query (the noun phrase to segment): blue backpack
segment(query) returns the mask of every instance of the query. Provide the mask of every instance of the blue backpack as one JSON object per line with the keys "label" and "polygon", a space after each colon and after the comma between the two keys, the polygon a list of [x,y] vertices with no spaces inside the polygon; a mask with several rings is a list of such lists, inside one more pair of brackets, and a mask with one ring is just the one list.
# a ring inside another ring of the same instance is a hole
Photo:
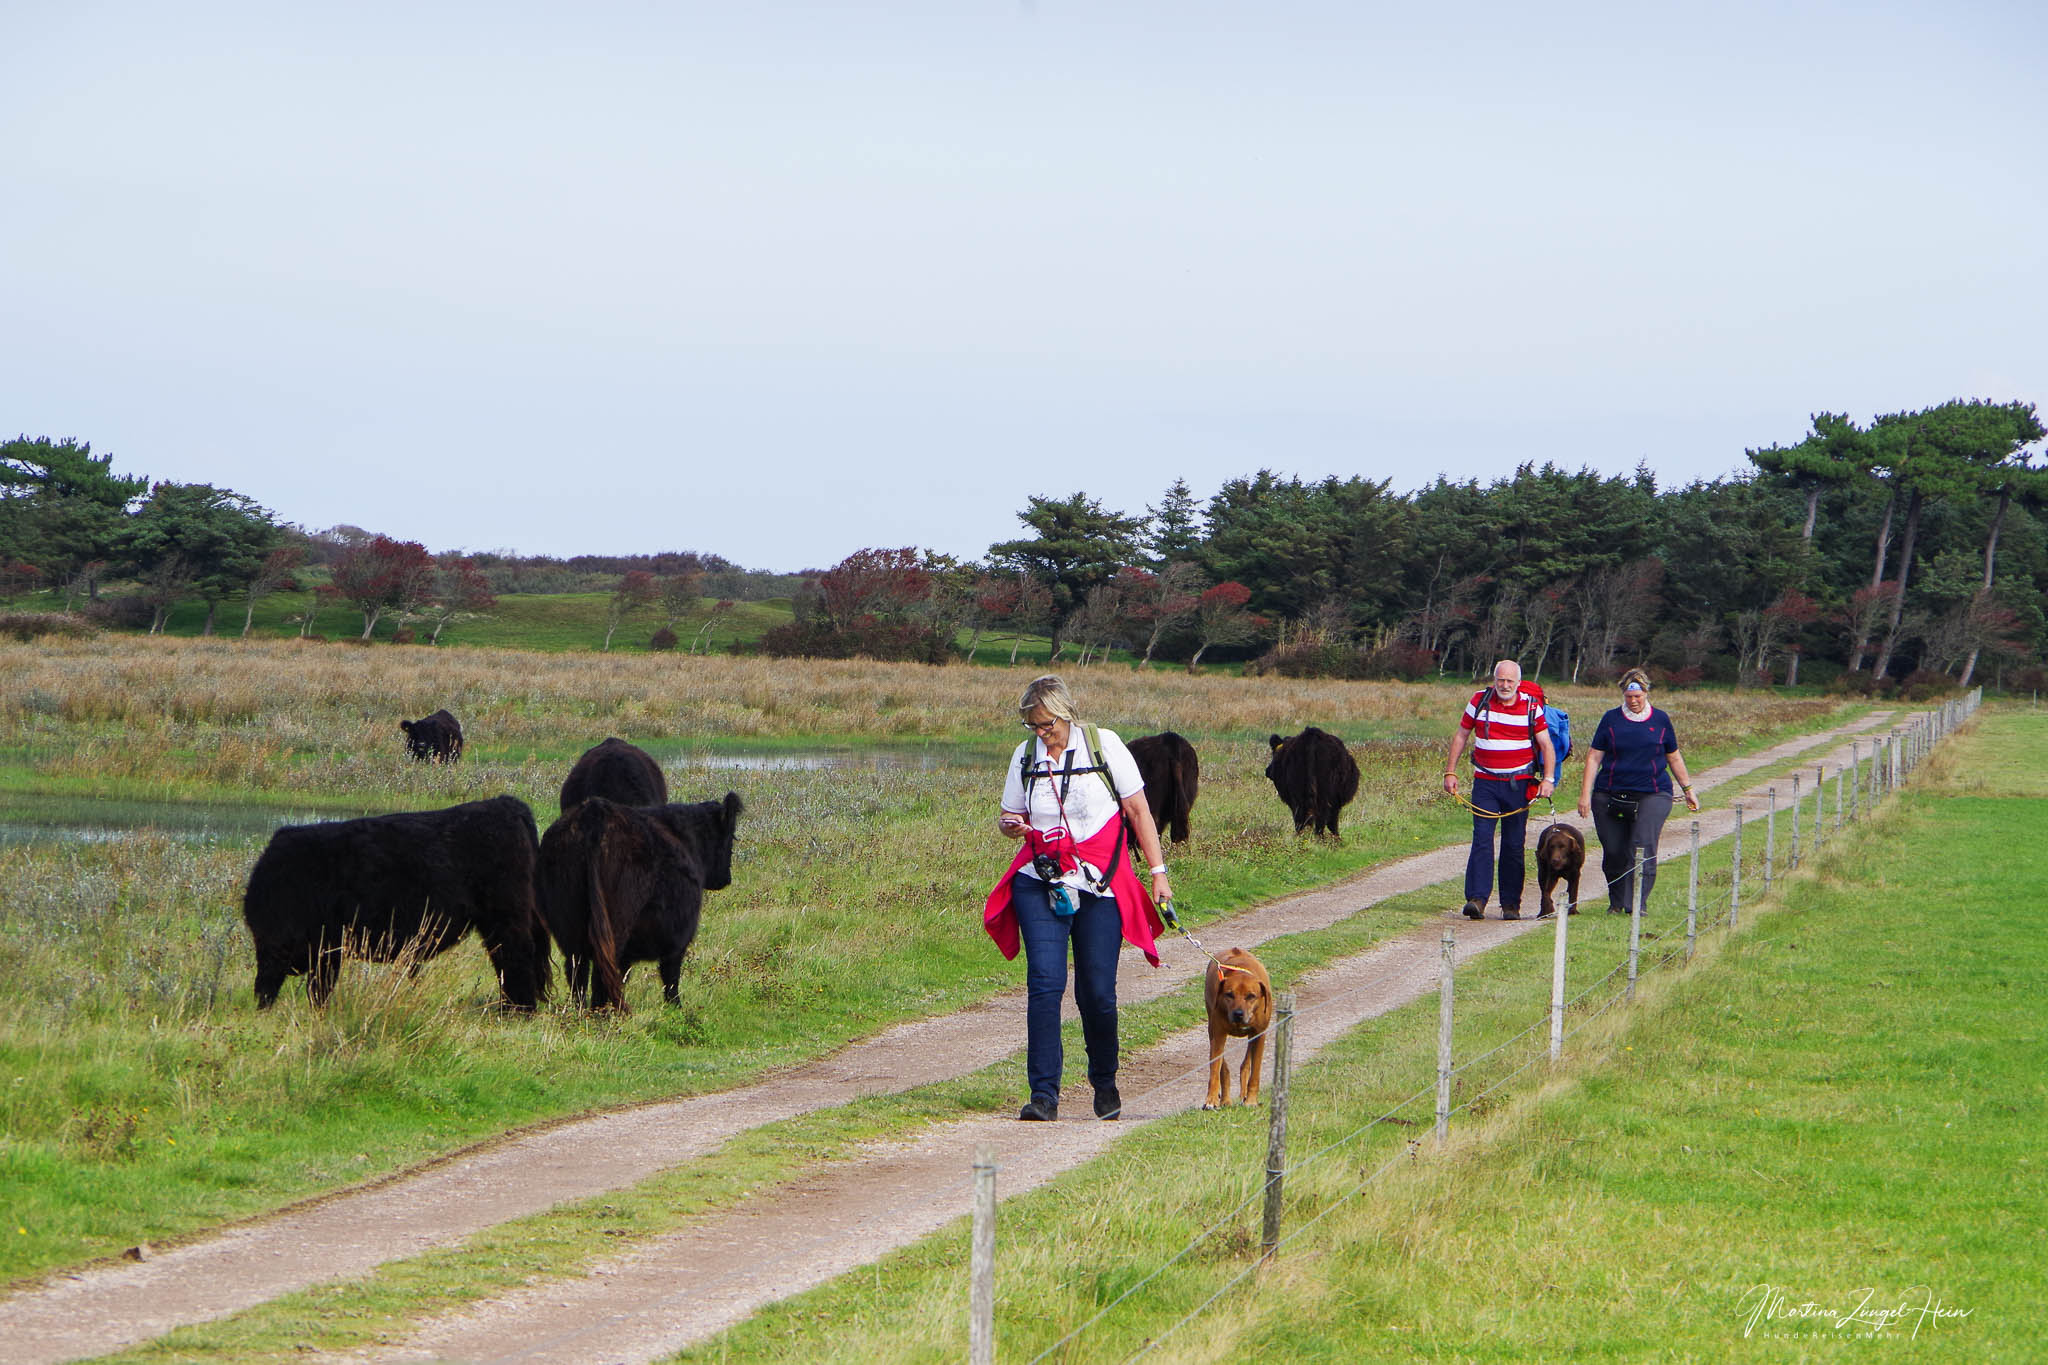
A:
{"label": "blue backpack", "polygon": [[1563,763],[1572,753],[1572,744],[1569,715],[1566,711],[1546,702],[1543,707],[1545,723],[1552,741],[1558,768],[1561,774]]}

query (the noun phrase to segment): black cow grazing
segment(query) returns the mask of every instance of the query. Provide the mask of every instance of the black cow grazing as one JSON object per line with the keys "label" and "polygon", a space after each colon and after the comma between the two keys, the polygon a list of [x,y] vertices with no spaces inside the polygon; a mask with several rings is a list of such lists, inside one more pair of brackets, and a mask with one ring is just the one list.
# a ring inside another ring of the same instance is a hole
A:
{"label": "black cow grazing", "polygon": [[617,737],[611,737],[586,751],[572,768],[560,791],[560,810],[564,813],[589,797],[601,797],[630,806],[655,806],[667,803],[667,787],[660,765],[645,751]]}
{"label": "black cow grazing", "polygon": [[252,868],[242,905],[256,955],[255,993],[259,1009],[271,1006],[287,976],[304,973],[312,1003],[323,1005],[334,987],[344,953],[388,962],[410,953],[414,962],[434,957],[475,928],[489,955],[508,1003],[529,1011],[547,994],[550,965],[545,925],[537,907],[538,830],[529,806],[514,797],[504,796],[435,810],[279,828]]}
{"label": "black cow grazing", "polygon": [[408,750],[414,760],[452,763],[460,761],[464,742],[461,724],[444,708],[419,721],[400,721],[400,728],[406,734]]}
{"label": "black cow grazing", "polygon": [[1155,826],[1175,843],[1185,842],[1189,836],[1188,819],[1198,791],[1199,763],[1193,745],[1174,731],[1133,739],[1127,745],[1138,766]]}
{"label": "black cow grazing", "polygon": [[584,800],[563,814],[542,837],[540,848],[541,907],[548,926],[563,951],[572,995],[593,1008],[629,1009],[622,995],[625,970],[633,962],[654,960],[658,965],[667,1002],[678,1005],[681,964],[698,930],[704,892],[728,887],[735,828],[743,807],[739,795],[729,792],[722,801],[631,808],[600,796]]}
{"label": "black cow grazing", "polygon": [[1276,733],[1268,740],[1273,753],[1266,774],[1292,813],[1297,834],[1312,823],[1316,834],[1338,835],[1339,810],[1356,795],[1360,777],[1357,765],[1342,739],[1311,725],[1297,735],[1284,740]]}

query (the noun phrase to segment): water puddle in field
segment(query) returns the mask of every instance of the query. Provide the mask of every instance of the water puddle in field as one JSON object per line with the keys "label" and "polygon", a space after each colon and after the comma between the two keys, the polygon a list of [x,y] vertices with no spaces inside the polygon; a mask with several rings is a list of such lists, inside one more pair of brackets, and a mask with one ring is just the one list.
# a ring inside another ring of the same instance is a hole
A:
{"label": "water puddle in field", "polygon": [[[379,812],[341,809],[309,810],[263,805],[13,795],[0,797],[0,846],[113,843],[147,834],[186,841],[259,844],[282,825],[346,819]],[[958,771],[1001,764],[986,749],[962,743],[817,749],[727,750],[652,749],[670,774],[693,773],[802,774],[826,771],[881,774],[885,773]],[[544,827],[553,814],[552,803],[535,810]]]}
{"label": "water puddle in field", "polygon": [[100,802],[77,798],[51,799],[23,797],[0,804],[0,846],[30,844],[105,844],[150,835],[195,843],[241,843],[265,839],[282,825],[348,818],[349,812],[321,812],[235,805],[121,800]]}
{"label": "water puddle in field", "polygon": [[668,766],[685,769],[761,772],[805,772],[831,770],[890,771],[934,771],[976,766],[987,761],[983,756],[951,750],[911,750],[786,751],[767,753],[715,752],[680,754],[668,759]]}

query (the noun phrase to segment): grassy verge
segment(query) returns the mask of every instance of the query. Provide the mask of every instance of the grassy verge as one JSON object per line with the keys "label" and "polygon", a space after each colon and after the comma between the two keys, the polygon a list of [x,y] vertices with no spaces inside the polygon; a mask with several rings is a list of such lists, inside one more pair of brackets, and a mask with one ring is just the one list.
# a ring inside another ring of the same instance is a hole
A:
{"label": "grassy verge", "polygon": [[[2048,1003],[2031,987],[2048,971],[2048,947],[2012,922],[2048,870],[2048,738],[2009,712],[1989,717],[1894,805],[1849,833],[1724,944],[1710,936],[1698,964],[1647,979],[1636,1009],[1578,1021],[1563,1072],[1530,1071],[1520,1100],[1460,1116],[1449,1151],[1428,1147],[1426,1097],[1379,1125],[1369,1122],[1428,1084],[1433,1062],[1434,1000],[1363,1026],[1298,1076],[1290,1152],[1326,1154],[1290,1176],[1288,1227],[1301,1230],[1278,1262],[1182,1327],[1148,1358],[1200,1360],[1868,1359],[1878,1349],[1933,1359],[2038,1359],[2038,1287],[2048,1266],[2048,1186],[2037,1141],[2048,1114]],[[1135,1288],[1057,1360],[1124,1359],[1251,1266],[1257,1213],[1226,1214],[1257,1188],[1266,1126],[1257,1112],[1182,1116],[1123,1142],[1113,1155],[1002,1208],[998,1315],[1004,1358],[1028,1359]],[[681,1359],[951,1359],[964,1349],[964,1234],[956,1227],[865,1272],[770,1310]],[[1541,1013],[1547,933],[1483,957],[1460,976],[1460,1056],[1476,1055]],[[1593,941],[1611,962],[1619,925],[1581,918]],[[1224,1225],[1150,1282],[1140,1283],[1221,1217]],[[1522,1045],[1490,1063],[1504,1075],[1532,1048]]]}
{"label": "grassy verge", "polygon": [[[227,833],[0,845],[0,973],[10,982],[10,1015],[0,1022],[0,1168],[14,1234],[0,1242],[0,1276],[13,1277],[178,1234],[393,1170],[520,1125],[611,1104],[725,1087],[904,1020],[956,1008],[1017,983],[979,933],[978,906],[999,854],[984,828],[1007,740],[1007,709],[1026,674],[859,664],[776,668],[739,660],[582,660],[488,651],[372,651],[228,642],[95,643],[18,649],[2,660],[26,686],[0,699],[6,725],[0,803],[192,801],[304,810],[420,808],[511,790],[546,816],[570,756],[608,731],[670,744],[732,743],[735,728],[767,745],[931,742],[963,748],[972,764],[820,771],[704,773],[678,786],[690,798],[732,785],[749,801],[732,891],[712,897],[679,1010],[654,1008],[650,983],[634,982],[636,1015],[600,1022],[557,1008],[530,1022],[496,1017],[480,953],[463,944],[408,983],[379,967],[350,968],[335,1009],[313,1013],[293,988],[273,1015],[253,1014],[238,896],[255,844]],[[1441,690],[1118,673],[1082,679],[1129,734],[1153,715],[1197,737],[1206,760],[1194,842],[1172,854],[1183,896],[1204,917],[1457,837],[1459,816],[1427,793],[1451,693]],[[1355,737],[1368,775],[1342,845],[1297,841],[1262,776],[1264,729],[1292,729],[1305,714]],[[1835,719],[1828,705],[1754,697],[1701,705],[1694,761]],[[432,697],[455,697],[473,735],[470,760],[452,770],[399,762],[395,717],[424,714]],[[950,1102],[997,1104],[976,1082]],[[1390,917],[1350,931],[1385,933]]]}

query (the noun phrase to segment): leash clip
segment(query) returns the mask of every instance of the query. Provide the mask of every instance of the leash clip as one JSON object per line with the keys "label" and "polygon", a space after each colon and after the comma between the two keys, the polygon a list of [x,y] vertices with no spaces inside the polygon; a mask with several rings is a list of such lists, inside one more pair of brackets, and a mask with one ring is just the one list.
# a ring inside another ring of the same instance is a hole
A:
{"label": "leash clip", "polygon": [[1171,899],[1160,903],[1159,907],[1163,921],[1171,928],[1177,931],[1222,971],[1238,970],[1225,964],[1182,924],[1172,909]]}

